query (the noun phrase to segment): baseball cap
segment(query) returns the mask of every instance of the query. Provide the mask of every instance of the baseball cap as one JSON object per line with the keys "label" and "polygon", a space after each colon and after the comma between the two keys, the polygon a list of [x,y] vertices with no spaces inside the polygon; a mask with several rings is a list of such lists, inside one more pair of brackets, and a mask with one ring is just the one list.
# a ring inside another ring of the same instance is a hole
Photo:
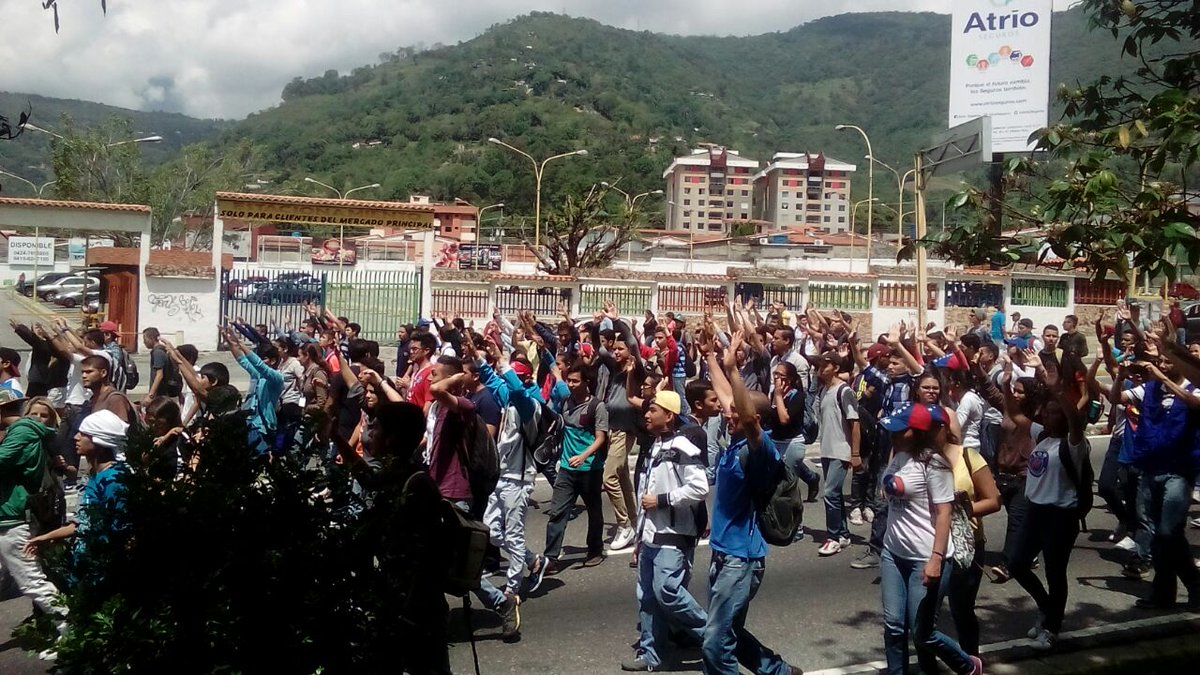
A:
{"label": "baseball cap", "polygon": [[26,398],[17,394],[14,390],[0,386],[0,408],[6,408],[23,403],[26,399]]}
{"label": "baseball cap", "polygon": [[103,332],[107,332],[116,334],[120,331],[116,323],[112,321],[106,321],[101,323],[99,328]]}
{"label": "baseball cap", "polygon": [[909,404],[890,415],[883,418],[880,423],[883,428],[891,432],[900,432],[910,429],[925,431],[932,429],[934,425],[945,425],[947,421],[947,415],[944,408],[940,406],[931,406],[924,404]]}
{"label": "baseball cap", "polygon": [[883,357],[890,355],[892,350],[889,346],[877,343],[869,347],[867,354],[867,360],[871,362]]}
{"label": "baseball cap", "polygon": [[21,357],[18,352],[10,348],[4,347],[0,347],[0,361],[6,361],[10,363],[9,369],[13,375],[19,377],[21,374],[20,369]]}
{"label": "baseball cap", "polygon": [[969,370],[970,364],[957,352],[953,352],[944,356],[933,360],[936,367],[946,368],[952,370]]}
{"label": "baseball cap", "polygon": [[1033,328],[1034,322],[1029,318],[1022,318],[1019,323],[1019,325],[1030,328]]}
{"label": "baseball cap", "polygon": [[429,320],[422,318],[417,323],[417,328],[424,329],[428,328],[432,324]]}
{"label": "baseball cap", "polygon": [[673,391],[665,390],[656,393],[651,403],[665,410],[674,414],[679,415],[682,409],[681,400],[678,394]]}

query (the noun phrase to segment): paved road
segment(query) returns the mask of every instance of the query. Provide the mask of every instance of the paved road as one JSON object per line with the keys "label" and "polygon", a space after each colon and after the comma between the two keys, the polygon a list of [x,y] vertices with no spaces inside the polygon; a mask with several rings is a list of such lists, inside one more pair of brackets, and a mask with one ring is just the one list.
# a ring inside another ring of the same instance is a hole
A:
{"label": "paved road", "polygon": [[[807,672],[862,664],[882,659],[882,628],[877,571],[850,569],[856,548],[823,560],[817,554],[818,542],[823,539],[824,513],[819,503],[806,511],[806,519],[818,536],[782,549],[771,549],[764,582],[751,608],[748,626],[764,643]],[[499,619],[474,603],[479,655],[484,672],[550,672],[566,674],[616,671],[621,660],[631,657],[636,621],[635,572],[628,567],[629,554],[616,554],[598,567],[583,570],[576,565],[545,581],[542,589],[522,605],[522,640],[512,645],[499,641]],[[1071,586],[1065,632],[1152,618],[1152,614],[1132,608],[1133,601],[1148,589],[1148,582],[1132,582],[1119,575],[1123,552],[1114,549],[1106,539],[1116,521],[1100,508],[1088,519],[1092,531],[1080,535],[1070,567]],[[1000,644],[1022,637],[1036,617],[1033,603],[1016,582],[994,585],[985,579],[976,607],[984,627],[983,644]],[[452,613],[452,624],[458,628],[451,659],[456,673],[473,670],[460,609]],[[570,524],[564,558],[579,561],[583,554],[586,515]],[[709,550],[705,545],[698,550],[692,592],[706,605]],[[985,519],[990,548],[999,549],[1004,539],[1004,516],[999,514]],[[531,511],[529,533],[535,547],[544,541],[545,511]],[[545,509],[550,496],[550,487],[542,481],[534,494]],[[869,526],[851,527],[856,542],[869,535]],[[1098,468],[1105,443],[1097,443],[1092,452]],[[699,670],[694,660],[684,665],[683,670]],[[943,611],[944,627],[953,629],[947,612]],[[1192,530],[1193,543],[1200,542],[1200,531]]]}

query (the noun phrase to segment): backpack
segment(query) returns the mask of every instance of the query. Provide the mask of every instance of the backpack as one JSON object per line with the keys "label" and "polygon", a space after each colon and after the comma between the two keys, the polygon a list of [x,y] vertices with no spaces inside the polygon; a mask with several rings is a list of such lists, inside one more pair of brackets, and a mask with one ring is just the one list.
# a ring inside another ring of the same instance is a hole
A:
{"label": "backpack", "polygon": [[545,403],[539,403],[536,428],[533,436],[527,435],[526,424],[519,424],[518,428],[524,443],[525,450],[532,455],[535,465],[539,472],[556,463],[561,453],[562,439],[564,424],[561,416],[557,414]]}
{"label": "backpack", "polygon": [[459,416],[463,423],[462,441],[459,447],[459,456],[462,466],[466,470],[472,493],[473,511],[472,516],[479,519],[488,499],[495,490],[500,476],[500,462],[496,444],[486,425],[476,412]]}
{"label": "backpack", "polygon": [[43,450],[44,469],[41,483],[37,492],[28,495],[26,505],[26,515],[30,528],[30,536],[37,536],[54,530],[66,524],[66,508],[65,491],[63,481],[52,469],[53,461],[48,451]]}
{"label": "backpack", "polygon": [[[791,545],[802,523],[804,506],[804,497],[801,490],[802,483],[791,468],[783,461],[776,460],[773,472],[764,480],[762,485],[752,491],[751,496],[757,518],[759,529],[765,541],[769,544],[781,547]],[[740,451],[738,458],[744,473],[747,469],[750,450],[748,446]]]}
{"label": "backpack", "polygon": [[137,387],[140,382],[140,375],[137,367],[125,349],[121,347],[121,362],[116,369],[123,376],[123,382],[122,391],[128,391]]}
{"label": "backpack", "polygon": [[[693,546],[699,539],[700,535],[708,529],[709,517],[706,500],[702,500],[697,503],[684,507],[671,506],[670,523],[673,528],[675,525],[675,508],[688,508],[692,513],[694,522],[696,526],[696,537],[690,542]],[[651,464],[650,471],[653,471],[653,467],[664,462],[670,462],[676,479],[682,485],[684,481],[679,466],[694,461],[687,457],[675,447],[660,453]],[[696,446],[700,452],[699,457],[695,462],[704,465],[707,460],[706,444]],[[686,434],[682,434],[682,429],[680,434],[695,445],[694,441]]]}
{"label": "backpack", "polygon": [[[181,395],[183,387],[183,382],[181,373],[178,366],[173,360],[168,357],[166,363],[162,371],[162,380],[158,394],[163,396],[174,397]],[[161,349],[161,347],[155,347],[155,349]]]}

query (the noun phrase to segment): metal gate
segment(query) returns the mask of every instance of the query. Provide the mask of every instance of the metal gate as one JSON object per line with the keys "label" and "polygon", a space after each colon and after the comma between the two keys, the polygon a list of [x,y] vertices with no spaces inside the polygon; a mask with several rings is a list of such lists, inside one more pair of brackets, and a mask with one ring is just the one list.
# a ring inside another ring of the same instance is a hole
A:
{"label": "metal gate", "polygon": [[310,272],[272,269],[223,270],[221,282],[221,312],[223,317],[242,320],[251,325],[265,324],[273,334],[278,329],[296,328],[308,315],[304,304],[310,302],[361,325],[363,338],[389,344],[394,340],[397,328],[403,324],[416,322],[419,318],[422,283],[420,272],[356,270]]}

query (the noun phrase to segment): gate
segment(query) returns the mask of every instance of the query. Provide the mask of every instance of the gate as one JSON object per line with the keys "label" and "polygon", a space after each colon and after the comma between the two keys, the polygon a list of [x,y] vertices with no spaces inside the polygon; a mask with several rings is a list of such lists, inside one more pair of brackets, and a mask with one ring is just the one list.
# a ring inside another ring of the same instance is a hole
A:
{"label": "gate", "polygon": [[252,326],[264,324],[272,334],[289,326],[295,331],[308,315],[305,309],[305,303],[311,301],[324,306],[326,292],[324,280],[307,272],[275,269],[271,270],[248,269],[244,270],[222,270],[220,293],[221,317],[233,320],[241,320]]}
{"label": "gate", "polygon": [[330,270],[325,273],[325,304],[336,316],[345,316],[352,322],[360,324],[362,329],[361,338],[387,345],[395,344],[397,328],[405,324],[415,324],[420,318],[420,307],[422,291],[422,277],[420,271]]}

